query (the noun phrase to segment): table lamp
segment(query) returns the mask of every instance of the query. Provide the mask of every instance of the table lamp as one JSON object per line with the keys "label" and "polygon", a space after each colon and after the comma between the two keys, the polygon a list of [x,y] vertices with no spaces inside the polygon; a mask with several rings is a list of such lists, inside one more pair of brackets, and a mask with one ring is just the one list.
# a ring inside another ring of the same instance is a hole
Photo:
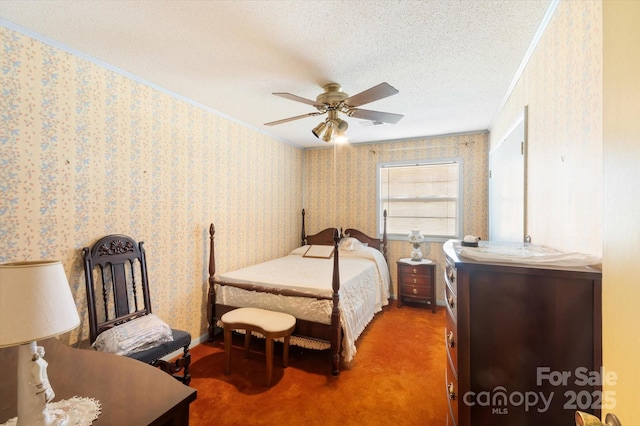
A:
{"label": "table lamp", "polygon": [[19,345],[18,358],[18,389],[17,426],[49,425],[54,422],[47,412],[47,402],[53,398],[53,391],[48,382],[46,370],[47,365],[43,357],[42,348],[37,348],[36,341],[46,339],[70,331],[79,326],[80,320],[61,261],[35,261],[0,264],[0,348]]}
{"label": "table lamp", "polygon": [[411,261],[415,261],[420,262],[422,259],[421,245],[424,240],[424,236],[419,229],[412,229],[410,234],[408,236],[409,241],[413,248],[411,255]]}

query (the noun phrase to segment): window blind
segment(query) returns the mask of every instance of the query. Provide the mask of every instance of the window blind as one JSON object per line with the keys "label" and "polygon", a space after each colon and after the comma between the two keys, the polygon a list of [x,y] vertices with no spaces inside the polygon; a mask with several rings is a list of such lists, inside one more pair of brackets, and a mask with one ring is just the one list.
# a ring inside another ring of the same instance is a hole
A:
{"label": "window blind", "polygon": [[439,238],[456,238],[460,233],[460,176],[461,168],[459,159],[441,162],[426,162],[409,164],[395,163],[380,164],[378,172],[379,178],[379,194],[380,218],[382,211],[387,210],[387,231],[389,235],[408,235],[411,229],[419,229],[426,237]]}

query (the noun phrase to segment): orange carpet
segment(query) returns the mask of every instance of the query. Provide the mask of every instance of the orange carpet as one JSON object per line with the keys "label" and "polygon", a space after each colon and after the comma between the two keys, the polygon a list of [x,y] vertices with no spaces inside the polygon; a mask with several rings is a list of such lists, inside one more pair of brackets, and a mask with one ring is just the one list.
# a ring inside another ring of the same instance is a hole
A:
{"label": "orange carpet", "polygon": [[444,381],[446,355],[444,342],[445,308],[439,306],[436,315],[429,309],[407,306],[398,309],[394,303],[377,315],[356,343],[357,353],[351,365],[345,366],[338,377],[331,375],[329,351],[313,351],[291,346],[289,368],[282,369],[282,345],[275,344],[274,367],[271,389],[264,386],[265,376],[264,340],[253,338],[250,358],[244,359],[241,335],[234,338],[230,376],[224,374],[225,357],[222,340],[199,345],[192,349],[191,386],[197,389],[198,395],[190,409],[190,424],[199,425],[445,425],[447,405]]}

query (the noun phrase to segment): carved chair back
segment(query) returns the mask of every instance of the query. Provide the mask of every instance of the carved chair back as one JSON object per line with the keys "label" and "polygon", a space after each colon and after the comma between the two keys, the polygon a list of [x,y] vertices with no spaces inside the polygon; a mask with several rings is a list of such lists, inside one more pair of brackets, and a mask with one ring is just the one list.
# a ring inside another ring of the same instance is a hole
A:
{"label": "carved chair back", "polygon": [[87,286],[87,297],[91,344],[95,341],[98,335],[107,329],[152,312],[150,298],[145,253],[142,242],[138,243],[128,236],[114,234],[101,238],[90,248],[83,248],[84,267]]}

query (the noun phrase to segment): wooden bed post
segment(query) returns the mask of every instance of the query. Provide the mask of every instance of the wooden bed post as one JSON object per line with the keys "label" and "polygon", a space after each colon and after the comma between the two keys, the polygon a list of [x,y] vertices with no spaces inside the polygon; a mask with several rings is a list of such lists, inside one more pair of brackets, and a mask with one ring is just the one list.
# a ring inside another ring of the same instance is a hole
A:
{"label": "wooden bed post", "polygon": [[302,221],[301,240],[301,246],[303,246],[306,244],[306,240],[305,221],[305,209],[302,209]]}
{"label": "wooden bed post", "polygon": [[209,227],[210,241],[210,251],[209,266],[208,270],[209,274],[208,285],[209,283],[207,309],[208,331],[208,341],[213,342],[215,335],[215,320],[214,316],[215,304],[215,291],[214,278],[216,270],[215,261],[215,244],[214,244],[215,228],[213,222]]}
{"label": "wooden bed post", "polygon": [[332,374],[335,376],[339,375],[340,369],[340,362],[341,334],[340,313],[339,298],[340,300],[339,291],[340,287],[338,245],[340,238],[339,232],[336,230],[334,234],[334,255],[332,283],[332,290],[333,288],[332,299],[331,328],[331,346]]}

